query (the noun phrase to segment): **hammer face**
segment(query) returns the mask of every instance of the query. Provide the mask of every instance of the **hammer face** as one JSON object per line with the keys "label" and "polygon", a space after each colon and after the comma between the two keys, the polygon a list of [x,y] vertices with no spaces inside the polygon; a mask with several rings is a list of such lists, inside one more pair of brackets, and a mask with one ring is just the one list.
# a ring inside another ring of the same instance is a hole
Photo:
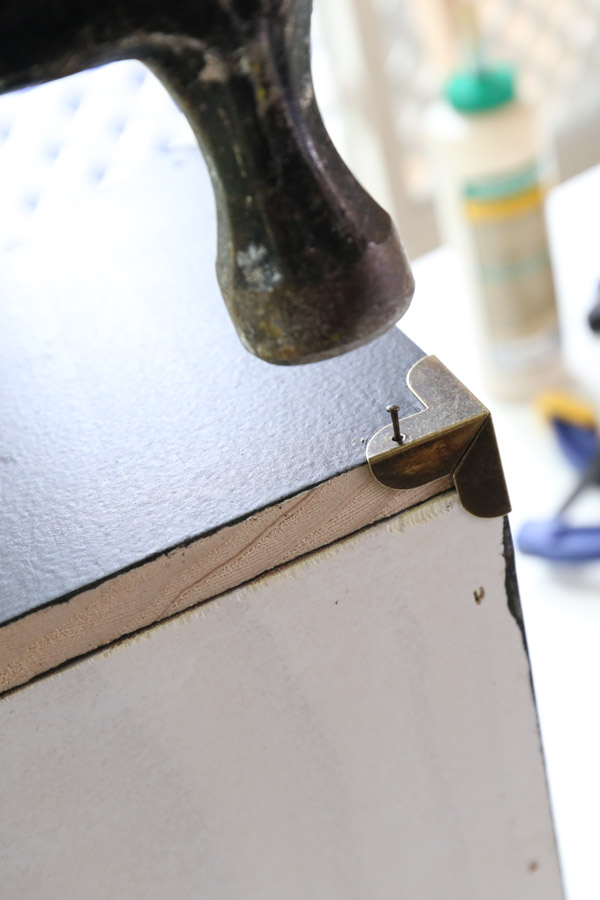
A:
{"label": "hammer face", "polygon": [[414,281],[401,244],[390,222],[390,234],[385,242],[368,244],[360,258],[340,267],[340,273],[309,282],[303,282],[299,279],[281,279],[264,291],[254,291],[245,287],[233,285],[227,280],[232,268],[219,271],[222,293],[241,341],[248,350],[267,362],[283,365],[307,363],[326,359],[354,349],[367,343],[384,333],[402,316],[409,304],[414,288]]}

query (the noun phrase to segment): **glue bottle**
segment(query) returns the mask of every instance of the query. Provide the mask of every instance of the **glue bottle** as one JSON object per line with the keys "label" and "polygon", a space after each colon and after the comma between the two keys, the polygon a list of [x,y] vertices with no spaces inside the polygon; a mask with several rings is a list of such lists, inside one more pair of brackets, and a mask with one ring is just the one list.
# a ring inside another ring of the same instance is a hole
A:
{"label": "glue bottle", "polygon": [[534,109],[516,95],[514,73],[507,67],[478,65],[452,75],[447,83],[444,98],[430,110],[427,119],[437,213],[443,238],[457,248],[463,262],[480,338],[482,361],[490,390],[506,398],[526,398],[560,379],[560,362],[557,312],[544,212],[544,197],[549,177],[543,161],[541,134]]}

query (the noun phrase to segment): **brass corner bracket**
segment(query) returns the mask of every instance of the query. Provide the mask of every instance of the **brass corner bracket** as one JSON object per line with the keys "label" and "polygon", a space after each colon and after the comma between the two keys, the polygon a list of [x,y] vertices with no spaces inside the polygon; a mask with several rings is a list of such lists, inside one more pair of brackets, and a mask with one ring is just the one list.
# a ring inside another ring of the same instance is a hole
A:
{"label": "brass corner bracket", "polygon": [[408,387],[424,406],[423,410],[401,419],[397,419],[397,407],[388,407],[395,422],[380,429],[369,441],[366,452],[369,466],[374,477],[387,487],[402,490],[414,489],[444,476],[451,477],[463,507],[477,517],[496,517],[510,512],[510,503],[490,413],[435,356],[426,356],[415,363],[407,374]]}

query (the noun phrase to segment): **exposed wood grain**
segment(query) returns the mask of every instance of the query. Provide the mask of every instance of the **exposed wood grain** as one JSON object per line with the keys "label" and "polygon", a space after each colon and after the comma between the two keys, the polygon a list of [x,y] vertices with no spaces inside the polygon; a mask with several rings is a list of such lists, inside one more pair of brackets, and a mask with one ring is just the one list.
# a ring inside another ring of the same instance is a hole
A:
{"label": "exposed wood grain", "polygon": [[414,491],[394,491],[379,485],[363,465],[232,525],[115,576],[62,602],[43,607],[0,628],[0,691],[9,690],[52,668],[248,581],[277,566],[331,543],[372,523],[409,507],[449,487],[449,479],[441,479]]}

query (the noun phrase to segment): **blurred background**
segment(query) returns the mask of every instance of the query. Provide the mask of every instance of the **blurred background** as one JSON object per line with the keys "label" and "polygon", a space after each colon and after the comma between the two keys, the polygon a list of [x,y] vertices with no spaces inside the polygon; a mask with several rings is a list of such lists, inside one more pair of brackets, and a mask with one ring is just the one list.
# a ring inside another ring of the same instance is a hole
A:
{"label": "blurred background", "polygon": [[[553,138],[561,181],[587,169],[600,160],[600,0],[476,0],[466,4],[457,0],[314,0],[313,31],[313,70],[317,95],[323,116],[338,149],[359,179],[392,215],[413,260],[441,243],[432,206],[432,181],[425,144],[423,114],[438,95],[450,71],[461,65],[460,6],[471,6],[475,12],[486,57],[516,63],[521,94],[536,105]],[[16,203],[7,219],[28,218],[44,195],[60,182],[60,190],[71,192],[99,184],[117,161],[121,171],[134,143],[137,154],[147,147],[192,137],[186,122],[156,80],[140,63],[119,63],[71,77],[59,83],[0,97],[0,160],[0,187],[4,201]],[[24,154],[29,166],[13,167],[10,161]],[[40,138],[32,141],[32,128]]]}
{"label": "blurred background", "polygon": [[432,206],[432,179],[428,164],[422,116],[438,96],[449,73],[463,63],[460,28],[460,6],[471,5],[476,15],[486,58],[512,62],[517,68],[522,95],[536,106],[554,139],[560,179],[567,179],[600,161],[600,2],[596,0],[475,0],[469,5],[450,0],[315,0],[313,27],[313,68],[318,99],[325,119],[340,152],[361,181],[394,217],[412,259],[439,245],[440,241]]}

